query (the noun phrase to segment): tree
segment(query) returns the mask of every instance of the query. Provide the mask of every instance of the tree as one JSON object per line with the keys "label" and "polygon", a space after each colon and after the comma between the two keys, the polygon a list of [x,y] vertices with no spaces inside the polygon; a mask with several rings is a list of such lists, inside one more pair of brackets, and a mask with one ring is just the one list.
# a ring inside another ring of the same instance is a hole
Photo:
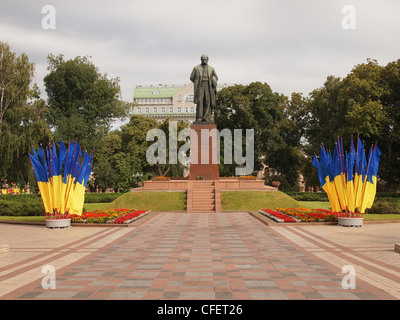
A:
{"label": "tree", "polygon": [[[283,188],[296,182],[299,171],[299,167],[298,158],[300,155],[298,147],[298,139],[295,132],[294,121],[288,118],[287,113],[288,99],[284,96],[272,91],[269,85],[265,83],[254,82],[246,86],[238,85],[222,89],[217,95],[217,106],[215,112],[215,121],[220,131],[226,128],[231,130],[236,129],[254,129],[254,172],[263,168],[263,163],[274,169],[284,179]],[[234,175],[235,162],[231,165],[220,165],[220,171],[221,175]]]}
{"label": "tree", "polygon": [[48,110],[45,103],[40,97],[40,93],[38,88],[34,83],[32,86],[32,80],[34,73],[34,64],[29,61],[27,55],[23,54],[19,56],[12,52],[8,44],[0,42],[0,152],[2,156],[0,158],[0,176],[1,180],[5,179],[9,182],[19,183],[23,187],[29,181],[31,186],[36,184],[32,171],[27,152],[32,150],[32,146],[37,147],[39,143],[47,143],[50,141],[51,133],[45,119]]}
{"label": "tree", "polygon": [[77,57],[73,59],[65,61],[62,55],[55,56],[49,54],[48,59],[49,66],[47,70],[51,71],[45,76],[44,81],[48,99],[49,110],[48,121],[54,131],[55,137],[65,140],[78,138],[80,144],[89,150],[99,147],[102,140],[110,129],[113,122],[116,118],[122,118],[126,117],[131,105],[120,100],[120,87],[118,78],[108,79],[106,74],[101,74],[98,69],[87,57]]}
{"label": "tree", "polygon": [[312,156],[314,152],[318,154],[323,143],[327,149],[333,150],[337,136],[343,137],[344,145],[348,146],[352,135],[360,136],[367,148],[377,142],[383,154],[380,161],[379,176],[384,183],[387,191],[397,191],[400,185],[400,154],[399,150],[400,142],[400,97],[399,93],[400,77],[400,60],[389,63],[385,66],[380,66],[376,60],[368,59],[366,63],[356,65],[343,80],[329,75],[323,87],[310,92],[305,109],[307,114],[305,135],[308,144],[305,148],[308,155]]}
{"label": "tree", "polygon": [[322,144],[325,144],[326,148],[331,149],[334,147],[334,142],[344,122],[345,112],[340,104],[338,104],[339,93],[342,86],[342,81],[339,77],[329,76],[321,88],[312,91],[307,99],[306,104],[304,107],[306,116],[305,123],[305,138],[310,147],[307,149],[307,153],[311,155],[318,150]]}
{"label": "tree", "polygon": [[146,161],[146,153],[149,143],[146,139],[147,132],[152,129],[157,128],[157,124],[156,120],[142,116],[131,116],[130,121],[118,130],[109,132],[96,153],[97,163],[94,168],[95,184],[104,191],[107,188],[112,188],[118,191],[122,189],[125,190],[137,186],[137,173],[142,174],[144,178],[154,176],[154,168]]}
{"label": "tree", "polygon": [[[159,163],[155,164],[156,170],[155,174],[159,176],[168,176],[172,175],[174,176],[183,177],[185,165],[180,162],[178,157],[178,153],[180,149],[185,143],[187,141],[177,141],[176,148],[176,163],[170,163],[170,152],[173,152],[170,149],[169,139],[174,139],[174,137],[170,137],[170,133],[176,136],[177,139],[182,130],[185,130],[189,126],[183,121],[177,121],[176,126],[171,126],[170,120],[168,117],[165,121],[159,123],[157,128],[162,130],[165,134],[166,139],[166,143],[165,147],[166,151],[165,157],[166,163],[162,164]],[[187,140],[191,139],[187,136]],[[173,131],[176,129],[176,132]],[[188,156],[187,154],[184,156]]]}

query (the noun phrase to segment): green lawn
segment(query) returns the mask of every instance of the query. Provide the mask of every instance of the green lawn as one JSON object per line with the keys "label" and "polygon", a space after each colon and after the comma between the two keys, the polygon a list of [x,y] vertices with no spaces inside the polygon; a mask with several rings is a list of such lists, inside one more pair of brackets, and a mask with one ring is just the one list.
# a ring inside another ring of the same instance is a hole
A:
{"label": "green lawn", "polygon": [[274,209],[280,207],[292,208],[301,206],[299,202],[293,199],[293,198],[282,192],[276,191],[272,192],[258,191],[228,191],[224,192],[221,192],[221,204],[222,210],[249,210]]}
{"label": "green lawn", "polygon": [[83,209],[85,210],[83,211],[90,211],[101,210],[105,208],[108,204],[109,203],[84,203]]}
{"label": "green lawn", "polygon": [[120,209],[127,208],[140,210],[163,211],[186,211],[186,192],[156,192],[150,191],[146,192],[144,191],[142,192],[129,192],[124,194],[120,197],[110,203],[106,204],[105,209]]}
{"label": "green lawn", "polygon": [[[281,192],[245,191],[227,191],[221,193],[221,200],[222,210],[226,211],[233,210],[245,210],[257,211],[263,209],[289,208],[304,207],[311,209],[330,209],[330,202],[312,201],[296,201],[291,197]],[[140,210],[163,211],[186,211],[186,193],[182,192],[130,192],[124,194],[110,203],[84,203],[84,211],[95,211],[93,210],[128,208]],[[0,220],[10,221],[44,222],[44,216],[0,216]],[[392,220],[400,220],[400,214],[364,214],[364,221]]]}
{"label": "green lawn", "polygon": [[0,221],[14,221],[31,222],[45,222],[45,217],[43,216],[0,216]]}
{"label": "green lawn", "polygon": [[301,205],[303,207],[310,209],[324,209],[331,210],[331,207],[329,202],[321,201],[298,201]]}

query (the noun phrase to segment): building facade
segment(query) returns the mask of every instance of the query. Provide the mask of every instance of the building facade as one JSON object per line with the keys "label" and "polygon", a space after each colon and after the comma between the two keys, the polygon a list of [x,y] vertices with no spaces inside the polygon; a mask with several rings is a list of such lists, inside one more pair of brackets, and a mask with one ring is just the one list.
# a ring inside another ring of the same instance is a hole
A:
{"label": "building facade", "polygon": [[[134,92],[134,100],[133,115],[143,115],[147,117],[156,119],[158,122],[162,122],[169,118],[178,121],[182,120],[190,124],[196,120],[196,106],[194,103],[194,84],[192,83],[185,85],[161,85],[163,84],[146,86],[140,85],[136,86]],[[225,84],[222,86],[218,86],[217,91],[229,86]]]}
{"label": "building facade", "polygon": [[158,122],[162,122],[169,118],[177,121],[181,120],[190,123],[195,122],[196,112],[196,106],[193,101],[194,97],[194,89],[193,83],[181,86],[175,85],[153,85],[147,86],[137,85],[134,91],[134,100],[133,115],[142,115],[147,117],[156,119]]}

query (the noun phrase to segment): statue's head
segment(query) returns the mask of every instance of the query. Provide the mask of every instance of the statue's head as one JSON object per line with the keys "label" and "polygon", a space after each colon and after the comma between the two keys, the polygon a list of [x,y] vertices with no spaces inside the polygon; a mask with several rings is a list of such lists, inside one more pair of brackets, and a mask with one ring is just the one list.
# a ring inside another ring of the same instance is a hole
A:
{"label": "statue's head", "polygon": [[202,65],[207,65],[209,59],[208,55],[204,54],[201,56],[201,59]]}

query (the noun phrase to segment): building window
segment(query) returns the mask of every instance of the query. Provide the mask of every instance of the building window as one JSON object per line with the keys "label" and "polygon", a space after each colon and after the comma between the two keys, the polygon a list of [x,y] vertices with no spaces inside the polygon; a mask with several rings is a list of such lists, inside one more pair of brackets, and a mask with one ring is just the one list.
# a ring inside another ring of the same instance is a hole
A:
{"label": "building window", "polygon": [[179,95],[177,99],[179,101],[181,101],[181,95]]}
{"label": "building window", "polygon": [[165,108],[162,108],[161,110],[161,114],[162,112],[164,115],[165,111]]}
{"label": "building window", "polygon": [[148,114],[149,114],[149,108],[145,108],[145,113]]}
{"label": "building window", "polygon": [[178,107],[177,110],[178,113],[181,113],[181,107]]}
{"label": "building window", "polygon": [[137,111],[138,114],[141,114],[141,108],[138,108]]}
{"label": "building window", "polygon": [[193,101],[194,99],[194,94],[191,94],[187,96],[186,99],[188,101]]}
{"label": "building window", "polygon": [[173,113],[173,108],[171,108],[173,107],[169,108],[169,113]]}
{"label": "building window", "polygon": [[188,113],[189,112],[189,108],[187,106],[185,109],[185,113]]}
{"label": "building window", "polygon": [[153,108],[153,113],[157,113],[157,108]]}
{"label": "building window", "polygon": [[194,113],[195,112],[194,107],[191,107],[190,111],[191,109],[191,113]]}

